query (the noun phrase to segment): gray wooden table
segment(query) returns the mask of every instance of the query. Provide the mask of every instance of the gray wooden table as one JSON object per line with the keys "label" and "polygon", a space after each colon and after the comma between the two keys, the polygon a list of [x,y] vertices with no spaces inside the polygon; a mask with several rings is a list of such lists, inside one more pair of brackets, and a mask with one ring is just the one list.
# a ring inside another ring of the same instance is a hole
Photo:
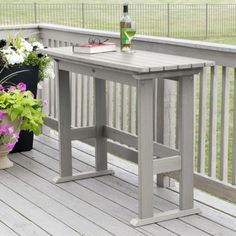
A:
{"label": "gray wooden table", "polygon": [[[57,61],[58,69],[58,91],[59,113],[58,125],[60,149],[60,176],[55,179],[55,183],[59,183],[104,175],[113,174],[113,171],[107,169],[107,138],[118,141],[122,137],[123,144],[127,138],[138,150],[139,197],[139,209],[138,218],[130,220],[132,225],[137,226],[158,222],[192,214],[199,213],[199,209],[195,209],[193,205],[193,144],[194,98],[193,99],[194,90],[193,75],[198,73],[206,66],[214,65],[213,62],[195,59],[155,53],[144,51],[137,51],[133,54],[129,54],[118,52],[101,53],[93,55],[85,54],[73,54],[71,47],[64,47],[60,48],[53,48],[42,50]],[[180,120],[179,124],[180,146],[180,150],[176,150],[160,144],[153,142],[153,80],[160,78],[177,80],[179,83],[179,110]],[[136,86],[138,99],[137,101],[138,137],[135,137],[119,130],[115,130],[107,125],[106,120],[106,97],[105,80],[113,81]],[[69,72],[74,72],[95,77],[95,126],[91,127],[75,128],[71,128],[71,108],[70,99]],[[153,175],[173,171],[180,171],[180,205],[178,209],[157,214],[153,213]],[[95,150],[96,158],[96,170],[84,173],[72,174],[72,165],[71,140],[87,138],[95,138],[96,142]],[[52,123],[56,121],[48,119],[46,123]],[[155,156],[161,157],[163,158],[153,158]],[[57,126],[57,124],[51,126]]]}

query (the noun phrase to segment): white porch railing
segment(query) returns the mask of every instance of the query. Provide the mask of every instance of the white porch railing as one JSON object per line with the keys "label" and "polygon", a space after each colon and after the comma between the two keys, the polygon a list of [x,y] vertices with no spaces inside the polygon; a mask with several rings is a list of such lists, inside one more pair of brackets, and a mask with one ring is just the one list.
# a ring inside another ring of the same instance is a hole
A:
{"label": "white porch railing", "polygon": [[[217,65],[213,67],[204,69],[196,81],[195,92],[195,128],[196,132],[195,141],[196,146],[195,151],[196,162],[195,181],[195,186],[213,194],[227,199],[236,202],[236,105],[236,47],[229,45],[222,45],[195,41],[143,36],[137,36],[135,42],[135,49],[148,50],[170,54],[214,60]],[[178,121],[178,115],[175,111],[175,106],[178,101],[177,85],[172,81],[165,82],[159,79],[154,85],[155,110],[154,115],[154,140],[171,146],[178,147],[178,141],[176,131],[176,125]],[[101,31],[80,29],[70,27],[42,24],[37,25],[4,27],[0,27],[0,38],[6,36],[8,31],[17,31],[20,29],[26,35],[37,32],[40,40],[42,40],[45,46],[54,47],[67,46],[72,43],[86,41],[89,36],[93,36],[103,38],[109,38],[118,44],[118,34],[114,33]],[[136,91],[134,87],[119,84],[107,81],[107,119],[110,126],[135,134],[136,134]],[[71,74],[72,108],[72,126],[82,126],[93,125],[93,78],[83,75]],[[43,94],[49,98],[48,112],[50,117],[57,119],[56,87],[55,80],[51,80],[45,83]],[[110,152],[119,156],[135,161],[135,157],[131,148],[111,143],[109,148]],[[82,79],[77,80],[78,77]]]}

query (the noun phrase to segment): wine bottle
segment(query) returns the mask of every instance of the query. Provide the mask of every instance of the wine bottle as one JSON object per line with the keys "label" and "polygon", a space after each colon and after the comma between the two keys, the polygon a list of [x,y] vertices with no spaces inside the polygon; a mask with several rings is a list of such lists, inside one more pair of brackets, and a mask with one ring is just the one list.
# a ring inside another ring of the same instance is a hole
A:
{"label": "wine bottle", "polygon": [[123,5],[123,14],[124,14],[120,22],[120,47],[121,51],[126,52],[132,51],[131,50],[131,43],[132,39],[134,36],[136,32],[132,28],[132,23],[133,23],[131,19],[128,14],[128,5],[129,4],[125,3]]}

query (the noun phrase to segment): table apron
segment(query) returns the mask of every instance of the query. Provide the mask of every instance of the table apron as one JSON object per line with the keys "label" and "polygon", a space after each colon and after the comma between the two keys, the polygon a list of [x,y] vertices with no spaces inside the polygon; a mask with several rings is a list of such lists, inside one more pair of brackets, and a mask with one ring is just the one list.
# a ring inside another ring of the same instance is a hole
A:
{"label": "table apron", "polygon": [[105,67],[93,65],[83,64],[77,63],[73,63],[66,61],[57,61],[59,70],[62,70],[90,76],[96,78],[98,78],[110,81],[116,82],[133,86],[137,87],[137,82],[141,80],[154,79],[161,78],[165,79],[178,81],[181,77],[184,77],[200,73],[201,69],[202,68],[194,68],[177,70],[169,71],[171,70],[165,71],[160,71],[156,72],[144,73],[139,74],[127,71],[127,72],[119,70],[112,69]]}
{"label": "table apron", "polygon": [[163,71],[146,73],[138,74],[134,74],[133,76],[136,80],[140,80],[155,79],[155,78],[171,80],[179,81],[180,79],[184,77],[188,77],[193,75],[198,74],[201,72],[202,68],[191,68],[187,69],[184,69]]}
{"label": "table apron", "polygon": [[96,78],[98,78],[110,81],[118,82],[123,84],[127,84],[132,86],[136,86],[136,84],[137,80],[133,77],[133,73],[126,73],[118,70],[114,70],[106,68],[83,64],[73,63],[65,61],[60,61],[59,60],[58,65],[59,70],[62,70],[90,76]]}

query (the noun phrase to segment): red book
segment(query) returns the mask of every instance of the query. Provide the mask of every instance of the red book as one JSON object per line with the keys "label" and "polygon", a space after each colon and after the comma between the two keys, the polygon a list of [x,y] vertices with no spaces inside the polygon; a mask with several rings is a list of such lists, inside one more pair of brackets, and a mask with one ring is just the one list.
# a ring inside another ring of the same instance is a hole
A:
{"label": "red book", "polygon": [[87,54],[100,53],[105,52],[116,51],[116,45],[113,43],[105,43],[107,42],[100,44],[91,44],[87,43],[83,44],[77,44],[72,46],[72,49],[74,53],[89,53]]}

